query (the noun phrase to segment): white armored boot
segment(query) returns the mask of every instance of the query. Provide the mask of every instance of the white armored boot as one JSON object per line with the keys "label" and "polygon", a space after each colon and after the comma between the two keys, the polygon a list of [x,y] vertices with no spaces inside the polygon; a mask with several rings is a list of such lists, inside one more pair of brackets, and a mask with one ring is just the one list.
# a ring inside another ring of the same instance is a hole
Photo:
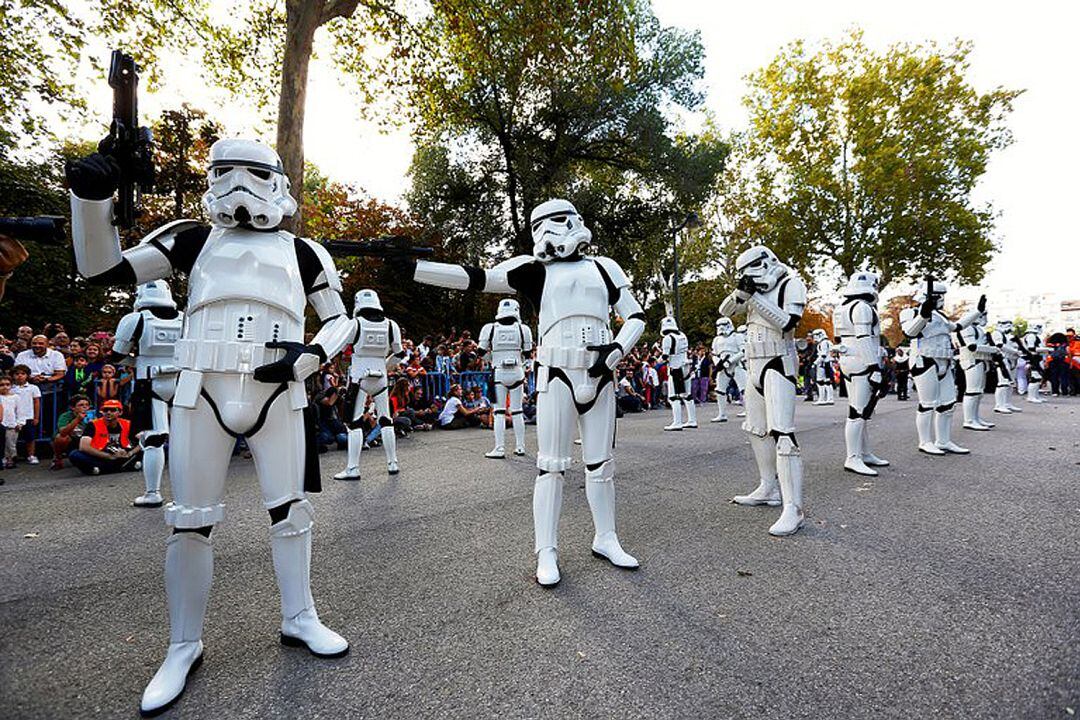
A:
{"label": "white armored boot", "polygon": [[533,506],[535,541],[534,551],[537,557],[536,581],[542,586],[551,587],[558,584],[561,578],[558,566],[557,548],[558,544],[558,527],[561,508],[563,484],[563,474],[558,472],[543,472],[537,476],[534,487]]}
{"label": "white armored boot", "polygon": [[1010,414],[1014,411],[1009,407],[1008,398],[1008,386],[1000,385],[995,389],[995,404],[993,408],[993,412],[1004,414]]}
{"label": "white armored boot", "polygon": [[831,383],[825,385],[826,395],[826,404],[831,405],[835,405],[835,389]]}
{"label": "white armored boot", "polygon": [[682,425],[683,428],[689,428],[691,429],[699,427],[696,418],[696,405],[694,400],[691,398],[683,400],[687,414],[687,422]]}
{"label": "white armored boot", "polygon": [[934,434],[934,419],[935,413],[933,408],[924,410],[920,403],[916,416],[916,424],[919,440],[918,450],[924,453],[932,455],[942,455],[946,453],[936,444]]}
{"label": "white armored boot", "polygon": [[981,415],[982,407],[982,392],[976,397],[976,401],[974,404],[975,418],[978,423],[989,429],[995,427],[995,423],[983,419]]}
{"label": "white armored boot", "polygon": [[387,461],[388,475],[395,475],[399,473],[399,468],[396,447],[396,437],[394,425],[390,424],[382,427],[380,435],[382,439]]}
{"label": "white armored boot", "polygon": [[845,429],[845,439],[847,454],[844,464],[844,470],[867,476],[877,476],[878,472],[867,465],[863,456],[863,439],[866,420],[862,418],[847,418]]}
{"label": "white armored boot", "polygon": [[614,460],[609,460],[594,470],[586,470],[586,495],[593,518],[595,531],[591,552],[596,556],[606,559],[615,566],[626,569],[636,569],[639,565],[638,560],[624,551],[616,534],[615,515]]}
{"label": "white armored boot", "polygon": [[1009,384],[1006,388],[1005,401],[1006,407],[1014,413],[1019,413],[1023,412],[1020,407],[1012,403],[1013,391],[1013,386]]}
{"label": "white armored boot", "polygon": [[160,493],[161,482],[165,464],[165,447],[144,447],[142,456],[144,478],[146,491],[144,495],[137,497],[133,502],[133,506],[153,508],[160,507],[163,503],[163,499]]}
{"label": "white armored boot", "polygon": [[165,659],[145,689],[141,700],[140,709],[143,715],[154,715],[164,711],[176,701],[184,690],[188,676],[202,662],[203,650],[202,636],[204,618],[213,575],[213,553],[210,539],[197,532],[178,532],[171,535],[167,542],[165,565],[165,582],[170,622],[170,643]]}
{"label": "white armored boot", "polygon": [[740,505],[753,506],[763,505],[776,506],[781,505],[781,498],[777,475],[776,441],[772,436],[759,436],[751,433],[750,442],[755,458],[760,478],[758,487],[748,495],[734,496],[733,502]]}
{"label": "white armored boot", "polygon": [[517,456],[524,456],[526,453],[525,442],[525,420],[521,410],[511,412],[512,423],[515,440],[515,447],[514,454]]}
{"label": "white armored boot", "polygon": [[1029,381],[1027,392],[1027,401],[1033,403],[1045,403],[1046,401],[1040,397],[1039,383],[1035,382]]}
{"label": "white armored boot", "polygon": [[936,439],[936,444],[939,449],[948,453],[959,454],[966,454],[971,453],[969,449],[961,447],[951,440],[951,436],[953,409],[942,412],[935,412]]}
{"label": "white armored boot", "polygon": [[364,439],[364,433],[362,429],[351,429],[348,431],[347,450],[347,465],[344,470],[334,475],[334,478],[340,480],[360,480],[360,469],[359,462]]}
{"label": "white armored boot", "polygon": [[717,415],[711,419],[711,422],[727,422],[728,418],[726,415],[725,402],[726,404],[726,396],[723,395],[717,390]]}
{"label": "white armored boot", "polygon": [[682,420],[682,401],[677,398],[670,398],[669,401],[670,402],[673,416],[673,420],[671,424],[664,427],[664,431],[681,431],[683,427]]}
{"label": "white armored boot", "polygon": [[494,418],[493,425],[495,440],[495,447],[490,451],[484,454],[486,458],[495,459],[502,459],[506,457],[505,448],[505,415],[503,410],[499,409],[494,411]]}
{"label": "white armored boot", "polygon": [[868,422],[864,422],[862,429],[862,437],[861,444],[863,462],[868,466],[873,467],[885,467],[890,465],[889,461],[875,455],[870,448],[870,443],[868,433]]}
{"label": "white armored boot", "polygon": [[768,529],[770,534],[776,536],[785,536],[794,534],[803,525],[804,517],[802,495],[803,469],[799,448],[791,437],[784,435],[777,440],[777,469],[783,504],[782,516]]}
{"label": "white armored boot", "polygon": [[349,651],[349,644],[342,636],[323,625],[317,614],[310,588],[311,532],[313,525],[313,509],[309,501],[301,500],[290,505],[287,518],[271,526],[271,545],[273,564],[281,596],[282,619],[280,637],[282,644],[295,647],[305,647],[314,655],[321,657],[341,657]]}
{"label": "white armored boot", "polygon": [[963,414],[964,420],[962,424],[962,428],[978,431],[988,431],[990,427],[979,422],[977,405],[980,397],[973,395],[965,395],[963,398]]}

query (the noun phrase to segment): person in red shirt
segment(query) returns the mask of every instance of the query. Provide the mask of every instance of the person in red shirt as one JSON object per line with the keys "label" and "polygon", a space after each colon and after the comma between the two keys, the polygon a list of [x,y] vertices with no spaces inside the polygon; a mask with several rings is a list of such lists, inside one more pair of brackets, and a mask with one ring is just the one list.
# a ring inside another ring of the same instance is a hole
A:
{"label": "person in red shirt", "polygon": [[102,417],[93,421],[85,435],[79,440],[79,449],[68,454],[69,459],[73,465],[85,474],[94,475],[141,469],[141,449],[133,443],[130,431],[130,421],[122,418],[122,405],[119,400],[106,400],[101,407]]}

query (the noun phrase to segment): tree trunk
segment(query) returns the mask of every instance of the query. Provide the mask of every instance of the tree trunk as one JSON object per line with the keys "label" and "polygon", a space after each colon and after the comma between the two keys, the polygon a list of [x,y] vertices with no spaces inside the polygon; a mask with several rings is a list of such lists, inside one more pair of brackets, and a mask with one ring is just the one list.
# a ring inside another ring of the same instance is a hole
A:
{"label": "tree trunk", "polygon": [[[291,192],[300,207],[303,199],[304,155],[303,138],[308,72],[313,46],[314,35],[321,22],[324,3],[305,0],[287,0],[287,34],[282,61],[282,73],[278,113],[276,149],[282,160],[284,170],[291,183]],[[299,208],[293,218],[284,222],[283,227],[299,234],[302,230],[301,212]]]}

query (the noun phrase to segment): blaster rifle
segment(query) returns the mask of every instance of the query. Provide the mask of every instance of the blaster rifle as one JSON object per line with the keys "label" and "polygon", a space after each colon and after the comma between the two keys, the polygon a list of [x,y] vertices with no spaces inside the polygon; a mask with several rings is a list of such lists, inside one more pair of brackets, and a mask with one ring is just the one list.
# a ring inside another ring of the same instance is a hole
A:
{"label": "blaster rifle", "polygon": [[148,128],[139,126],[138,115],[138,68],[133,58],[119,50],[114,50],[111,57],[108,82],[113,91],[113,114],[108,136],[99,143],[99,152],[113,158],[120,168],[120,180],[114,210],[114,224],[122,228],[131,228],[141,212],[140,204],[142,192],[151,192],[154,182],[154,170],[152,154],[152,135]]}
{"label": "blaster rifle", "polygon": [[339,257],[371,257],[382,258],[388,262],[400,260],[410,260],[432,255],[434,251],[431,247],[413,246],[411,238],[401,235],[395,235],[371,239],[357,240],[328,240],[321,242],[331,255]]}
{"label": "blaster rifle", "polygon": [[38,217],[0,217],[0,234],[22,241],[27,241],[52,245],[60,243],[65,241],[64,227],[66,219],[59,216],[40,216]]}

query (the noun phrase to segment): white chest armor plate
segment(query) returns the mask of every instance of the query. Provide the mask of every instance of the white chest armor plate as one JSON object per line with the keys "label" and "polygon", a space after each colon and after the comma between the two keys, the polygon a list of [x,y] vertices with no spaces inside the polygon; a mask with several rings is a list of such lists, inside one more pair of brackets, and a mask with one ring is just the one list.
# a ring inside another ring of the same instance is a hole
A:
{"label": "white chest armor plate", "polygon": [[1041,338],[1035,332],[1028,332],[1023,335],[1021,339],[1022,340],[1023,348],[1028,352],[1034,353],[1042,344]]}
{"label": "white chest armor plate", "polygon": [[170,366],[174,364],[175,347],[181,335],[183,323],[183,313],[172,319],[159,319],[148,309],[141,312],[143,322],[135,364],[138,377],[144,379],[150,377],[148,371],[152,368],[156,369],[165,366]]}
{"label": "white chest armor plate", "polygon": [[177,346],[177,360],[181,367],[204,371],[248,373],[260,365],[280,359],[285,351],[265,349],[265,343],[273,340],[303,342],[304,310],[307,302],[292,238],[284,233],[226,229],[214,229],[189,273],[189,301],[183,335]]}
{"label": "white chest armor plate", "polygon": [[833,347],[832,342],[826,339],[817,343],[816,349],[818,362],[827,362],[830,358]]}
{"label": "white chest armor plate", "polygon": [[[833,319],[834,335],[838,336],[846,344],[856,337],[859,333],[852,319],[857,310],[861,315],[864,306],[870,305],[861,299],[853,302],[845,302],[834,310]],[[880,322],[877,312],[873,307],[869,306],[873,319],[869,334],[875,338],[880,337]]]}
{"label": "white chest armor plate", "polygon": [[[753,359],[769,358],[794,353],[795,349],[793,331],[785,333],[768,322],[751,306],[747,312],[746,333],[745,337],[747,357]],[[768,291],[758,293],[761,297],[769,300],[778,305],[780,287],[782,283],[778,283]]]}
{"label": "white chest armor plate", "polygon": [[939,311],[934,310],[930,319],[920,334],[920,337],[913,339],[911,344],[913,356],[922,356],[940,359],[952,359],[954,351],[950,335],[952,323],[945,318]]}
{"label": "white chest armor plate", "polygon": [[580,339],[580,327],[568,334],[561,328],[553,332],[556,325],[570,318],[581,318],[587,321],[580,326],[609,329],[610,307],[608,303],[608,291],[600,272],[593,261],[587,259],[573,262],[552,262],[545,265],[545,280],[539,312],[539,332],[543,345],[570,345],[576,347],[584,342],[593,343],[588,338]]}
{"label": "white chest armor plate", "polygon": [[662,342],[662,347],[668,355],[669,366],[674,369],[679,369],[684,368],[687,364],[688,341],[684,333],[678,332],[665,335]]}
{"label": "white chest armor plate", "polygon": [[714,338],[712,346],[712,353],[717,357],[721,359],[725,359],[741,351],[744,344],[737,333],[733,333],[727,336],[719,335]]}

